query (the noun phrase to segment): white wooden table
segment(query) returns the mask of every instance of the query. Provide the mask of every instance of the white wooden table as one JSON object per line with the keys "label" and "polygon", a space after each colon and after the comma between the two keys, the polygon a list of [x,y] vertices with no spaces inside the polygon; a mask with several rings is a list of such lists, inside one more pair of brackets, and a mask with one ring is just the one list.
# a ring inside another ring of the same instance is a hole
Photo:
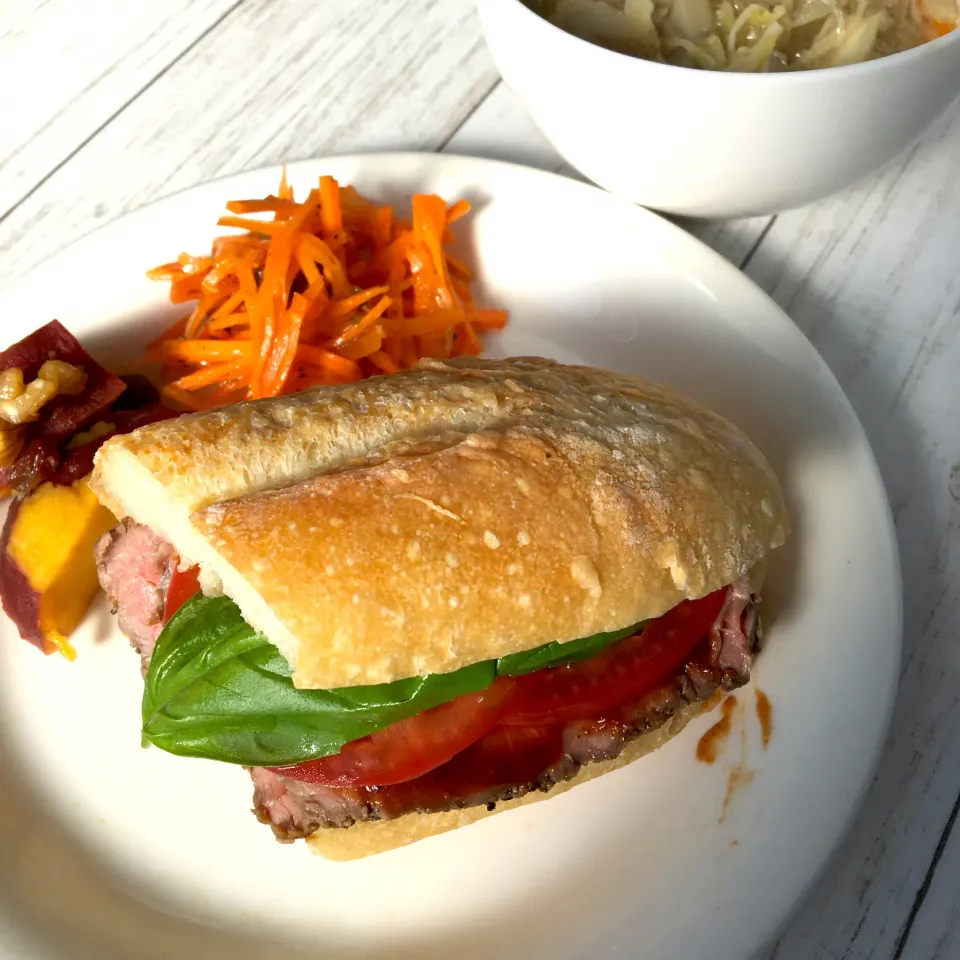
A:
{"label": "white wooden table", "polygon": [[[38,261],[100,224],[169,192],[218,176],[283,160],[384,149],[438,150],[510,159],[551,170],[564,170],[561,160],[531,125],[498,78],[468,0],[4,0],[0,4],[0,284],[9,283]],[[821,352],[853,402],[876,452],[897,520],[905,582],[905,652],[895,719],[880,769],[848,843],[768,955],[779,960],[960,957],[960,829],[953,830],[960,805],[960,107],[902,162],[867,184],[823,203],[777,217],[685,226],[743,269],[784,307]]]}

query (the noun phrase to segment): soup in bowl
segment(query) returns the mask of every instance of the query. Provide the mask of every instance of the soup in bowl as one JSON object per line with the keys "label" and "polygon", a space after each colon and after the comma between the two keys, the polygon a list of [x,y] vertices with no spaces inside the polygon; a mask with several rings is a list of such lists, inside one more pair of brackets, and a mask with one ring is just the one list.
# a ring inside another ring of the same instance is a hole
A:
{"label": "soup in bowl", "polygon": [[960,0],[525,0],[529,7],[558,27],[588,41],[625,54],[684,67],[749,72],[823,68],[854,64],[909,49],[947,34],[960,24]]}
{"label": "soup in bowl", "polygon": [[[673,46],[670,19],[686,4],[703,0],[651,0],[654,38],[646,24],[644,56],[622,22],[638,8],[628,0],[581,0],[609,8],[599,31],[584,39],[593,20],[553,23],[564,8],[541,4],[536,12],[520,0],[476,0],[487,41],[504,80],[558,152],[588,179],[645,206],[685,216],[724,217],[767,214],[813,202],[862,180],[904,154],[960,95],[960,30],[949,30],[904,7],[890,7],[881,23],[871,7],[889,0],[830,0],[841,14],[823,37],[824,23],[786,21],[763,66],[705,69],[686,45]],[[714,50],[713,35],[729,54],[757,45],[759,34],[747,23],[751,0],[705,0],[716,17],[726,3],[744,22],[732,33],[695,34],[697,49]],[[851,58],[855,46],[864,62],[831,64],[838,57]],[[895,11],[902,28],[896,40],[890,26]],[[795,0],[793,8],[821,3],[828,0]],[[858,21],[846,15],[847,4],[856,5]],[[827,32],[837,43],[825,43]]]}

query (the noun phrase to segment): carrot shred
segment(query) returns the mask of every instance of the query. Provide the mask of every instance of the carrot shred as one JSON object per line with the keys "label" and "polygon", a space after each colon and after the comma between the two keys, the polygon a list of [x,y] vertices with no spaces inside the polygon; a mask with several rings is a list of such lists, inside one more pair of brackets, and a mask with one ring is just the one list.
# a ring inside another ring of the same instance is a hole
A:
{"label": "carrot shred", "polygon": [[469,214],[472,206],[462,198],[449,206],[439,195],[414,195],[409,222],[395,215],[393,206],[371,202],[350,185],[341,186],[333,176],[321,176],[302,202],[297,202],[284,169],[277,192],[263,197],[229,201],[217,224],[243,232],[216,237],[207,256],[182,255],[149,271],[149,278],[168,283],[171,303],[190,305],[190,310],[151,344],[145,360],[162,364],[163,397],[187,409],[198,410],[247,398],[278,395],[322,384],[342,383],[414,367],[422,356],[448,357],[481,353],[483,331],[502,328],[508,319],[504,311],[474,308],[469,285],[474,275],[469,266],[450,252],[451,226]]}
{"label": "carrot shred", "polygon": [[226,279],[233,274],[234,266],[232,260],[222,256],[205,275],[201,283],[201,289],[207,294],[228,293],[224,288]]}
{"label": "carrot shred", "polygon": [[446,212],[446,224],[451,225],[468,214],[472,209],[471,205],[468,201],[461,199],[452,205]]}
{"label": "carrot shred", "polygon": [[377,287],[371,287],[343,300],[336,300],[330,304],[329,313],[330,318],[338,318],[348,316],[372,299],[389,292],[389,286],[381,286]]}
{"label": "carrot shred", "polygon": [[308,284],[313,285],[322,279],[322,275],[315,262],[300,245],[296,251],[296,259],[302,273],[307,280]]}
{"label": "carrot shred", "polygon": [[451,325],[451,317],[445,312],[438,311],[433,313],[415,317],[403,318],[385,318],[381,324],[386,336],[400,337],[407,337],[422,336],[443,331]]}
{"label": "carrot shred", "polygon": [[383,339],[382,329],[376,325],[364,333],[350,340],[337,348],[337,353],[350,360],[357,361],[369,356],[381,348]]}
{"label": "carrot shred", "polygon": [[473,324],[482,328],[493,329],[502,329],[506,325],[508,317],[506,311],[474,309],[470,311],[469,318]]}
{"label": "carrot shred", "polygon": [[405,337],[400,342],[401,364],[403,368],[409,369],[415,366],[419,359],[415,343],[415,338],[411,337]]}
{"label": "carrot shred", "polygon": [[242,360],[205,366],[190,374],[175,380],[171,385],[182,390],[194,390],[227,380],[235,378],[244,373],[249,364]]}
{"label": "carrot shred", "polygon": [[359,379],[359,367],[352,361],[340,355],[319,347],[303,344],[298,347],[296,356],[298,360],[327,370],[347,379]]}
{"label": "carrot shred", "polygon": [[235,201],[229,201],[226,205],[227,210],[231,213],[239,215],[257,213],[274,212],[272,213],[290,215],[298,206],[294,201],[272,196],[266,198]]}
{"label": "carrot shred", "polygon": [[248,235],[227,235],[216,238],[212,246],[212,252],[215,258],[230,256],[261,262],[265,253],[267,240],[263,237]]}
{"label": "carrot shred", "polygon": [[202,290],[196,276],[190,275],[186,275],[180,277],[172,283],[170,295],[170,299],[172,303],[184,303],[199,298],[202,294]]}
{"label": "carrot shred", "polygon": [[254,234],[263,234],[269,236],[274,236],[286,226],[285,220],[263,220],[239,216],[223,216],[217,222],[218,226],[233,227],[246,230]]}
{"label": "carrot shred", "polygon": [[184,331],[186,323],[186,318],[184,317],[175,322],[149,344],[148,349],[158,347],[165,341],[169,339],[176,339],[181,337]]}
{"label": "carrot shred", "polygon": [[277,395],[285,382],[294,360],[302,323],[307,306],[307,302],[301,294],[295,294],[292,298],[290,307],[285,312],[278,323],[278,336],[266,361],[262,377],[262,393],[267,396]]}
{"label": "carrot shred", "polygon": [[182,406],[188,410],[195,411],[199,409],[197,405],[197,396],[189,391],[180,389],[172,384],[168,384],[161,388],[161,395],[167,400]]}
{"label": "carrot shred", "polygon": [[210,257],[196,257],[186,253],[181,253],[178,258],[178,261],[184,274],[194,274],[199,273],[208,269],[213,265],[213,259]]}
{"label": "carrot shred", "polygon": [[458,326],[456,334],[457,338],[456,353],[462,355],[478,356],[482,350],[482,345],[470,320],[466,320]]}
{"label": "carrot shred", "polygon": [[290,200],[294,200],[294,192],[288,181],[286,165],[284,165],[282,169],[282,174],[277,196],[282,199]]}
{"label": "carrot shred", "polygon": [[330,283],[335,297],[342,298],[349,296],[353,289],[347,278],[341,263],[329,246],[319,237],[307,234],[300,236],[299,241],[300,247],[323,269],[324,275]]}
{"label": "carrot shred", "polygon": [[447,335],[446,327],[442,332],[425,334],[419,337],[420,352],[422,356],[440,359],[448,359],[450,355],[450,345]]}
{"label": "carrot shred", "polygon": [[472,306],[472,297],[466,283],[452,276],[451,281],[451,285],[454,291],[464,305],[468,306]]}
{"label": "carrot shred", "polygon": [[178,360],[198,364],[231,361],[235,359],[245,359],[248,363],[251,358],[251,346],[249,342],[225,340],[195,340],[179,340],[167,341],[161,345],[161,354],[164,360]]}
{"label": "carrot shred", "polygon": [[252,338],[254,342],[254,353],[250,387],[250,398],[266,397],[261,380],[262,370],[273,345],[277,324],[286,308],[288,298],[287,277],[289,260],[292,253],[293,234],[292,225],[284,224],[285,230],[278,234],[269,248],[257,297],[257,306],[260,322],[255,335],[252,328]]}
{"label": "carrot shred", "polygon": [[375,326],[392,302],[389,297],[382,297],[378,303],[365,314],[350,321],[346,328],[339,334],[333,344],[334,349],[339,349],[349,342],[362,336]]}
{"label": "carrot shred", "polygon": [[469,281],[473,279],[473,274],[469,267],[460,260],[448,252],[445,254],[447,265],[452,276],[460,280]]}
{"label": "carrot shred", "polygon": [[148,271],[146,275],[148,279],[155,280],[176,280],[182,276],[182,268],[180,262],[174,262],[161,265]]}
{"label": "carrot shred", "polygon": [[214,318],[209,321],[205,328],[206,334],[212,338],[231,340],[250,340],[249,319],[246,313],[241,311]]}
{"label": "carrot shred", "polygon": [[384,373],[390,374],[398,372],[400,368],[396,361],[383,350],[379,350],[372,353],[368,359],[380,369]]}
{"label": "carrot shred", "polygon": [[304,296],[308,304],[301,331],[301,336],[304,342],[312,342],[316,340],[320,333],[333,334],[332,324],[325,320],[329,315],[328,306],[330,302],[325,282],[321,277],[306,289]]}
{"label": "carrot shred", "polygon": [[398,369],[401,361],[401,338],[385,336],[382,349]]}
{"label": "carrot shred", "polygon": [[385,206],[378,209],[374,219],[373,240],[378,247],[386,246],[390,241],[392,231],[393,217],[393,211],[391,207]]}
{"label": "carrot shred", "polygon": [[[211,314],[210,321],[220,321],[225,318],[229,318],[242,305],[244,298],[243,291],[237,289]],[[209,331],[210,325],[208,322],[207,328]]]}
{"label": "carrot shred", "polygon": [[338,183],[332,176],[320,176],[319,183],[321,206],[321,221],[325,232],[331,237],[337,234],[343,227],[340,191]]}

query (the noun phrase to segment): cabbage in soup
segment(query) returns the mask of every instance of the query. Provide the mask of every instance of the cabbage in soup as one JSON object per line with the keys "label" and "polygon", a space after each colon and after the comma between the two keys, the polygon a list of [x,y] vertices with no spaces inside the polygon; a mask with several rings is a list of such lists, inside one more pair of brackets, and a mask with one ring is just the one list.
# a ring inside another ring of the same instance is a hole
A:
{"label": "cabbage in soup", "polygon": [[821,68],[856,63],[902,51],[950,32],[960,23],[960,0],[525,0],[530,7],[559,27],[588,41],[623,53],[675,65],[714,70],[757,72]]}

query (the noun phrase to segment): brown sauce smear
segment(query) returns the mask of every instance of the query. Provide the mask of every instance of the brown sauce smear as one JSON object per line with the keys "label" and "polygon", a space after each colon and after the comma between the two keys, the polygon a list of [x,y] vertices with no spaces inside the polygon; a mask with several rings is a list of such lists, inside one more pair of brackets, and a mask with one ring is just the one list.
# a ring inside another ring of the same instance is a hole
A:
{"label": "brown sauce smear", "polygon": [[696,753],[697,759],[701,762],[711,764],[715,762],[729,735],[732,728],[732,717],[737,705],[737,698],[731,695],[723,702],[721,719],[708,730],[699,740]]}
{"label": "brown sauce smear", "polygon": [[720,706],[726,695],[726,692],[721,688],[717,688],[705,703],[704,708],[704,713],[712,712],[716,707]]}
{"label": "brown sauce smear", "polygon": [[761,727],[763,748],[766,750],[769,744],[772,733],[772,705],[767,695],[760,689],[755,689],[756,711]]}
{"label": "brown sauce smear", "polygon": [[749,785],[754,780],[755,772],[747,768],[742,759],[741,762],[734,767],[729,776],[727,791],[724,800],[719,823],[723,823],[730,804],[734,796],[740,789]]}

